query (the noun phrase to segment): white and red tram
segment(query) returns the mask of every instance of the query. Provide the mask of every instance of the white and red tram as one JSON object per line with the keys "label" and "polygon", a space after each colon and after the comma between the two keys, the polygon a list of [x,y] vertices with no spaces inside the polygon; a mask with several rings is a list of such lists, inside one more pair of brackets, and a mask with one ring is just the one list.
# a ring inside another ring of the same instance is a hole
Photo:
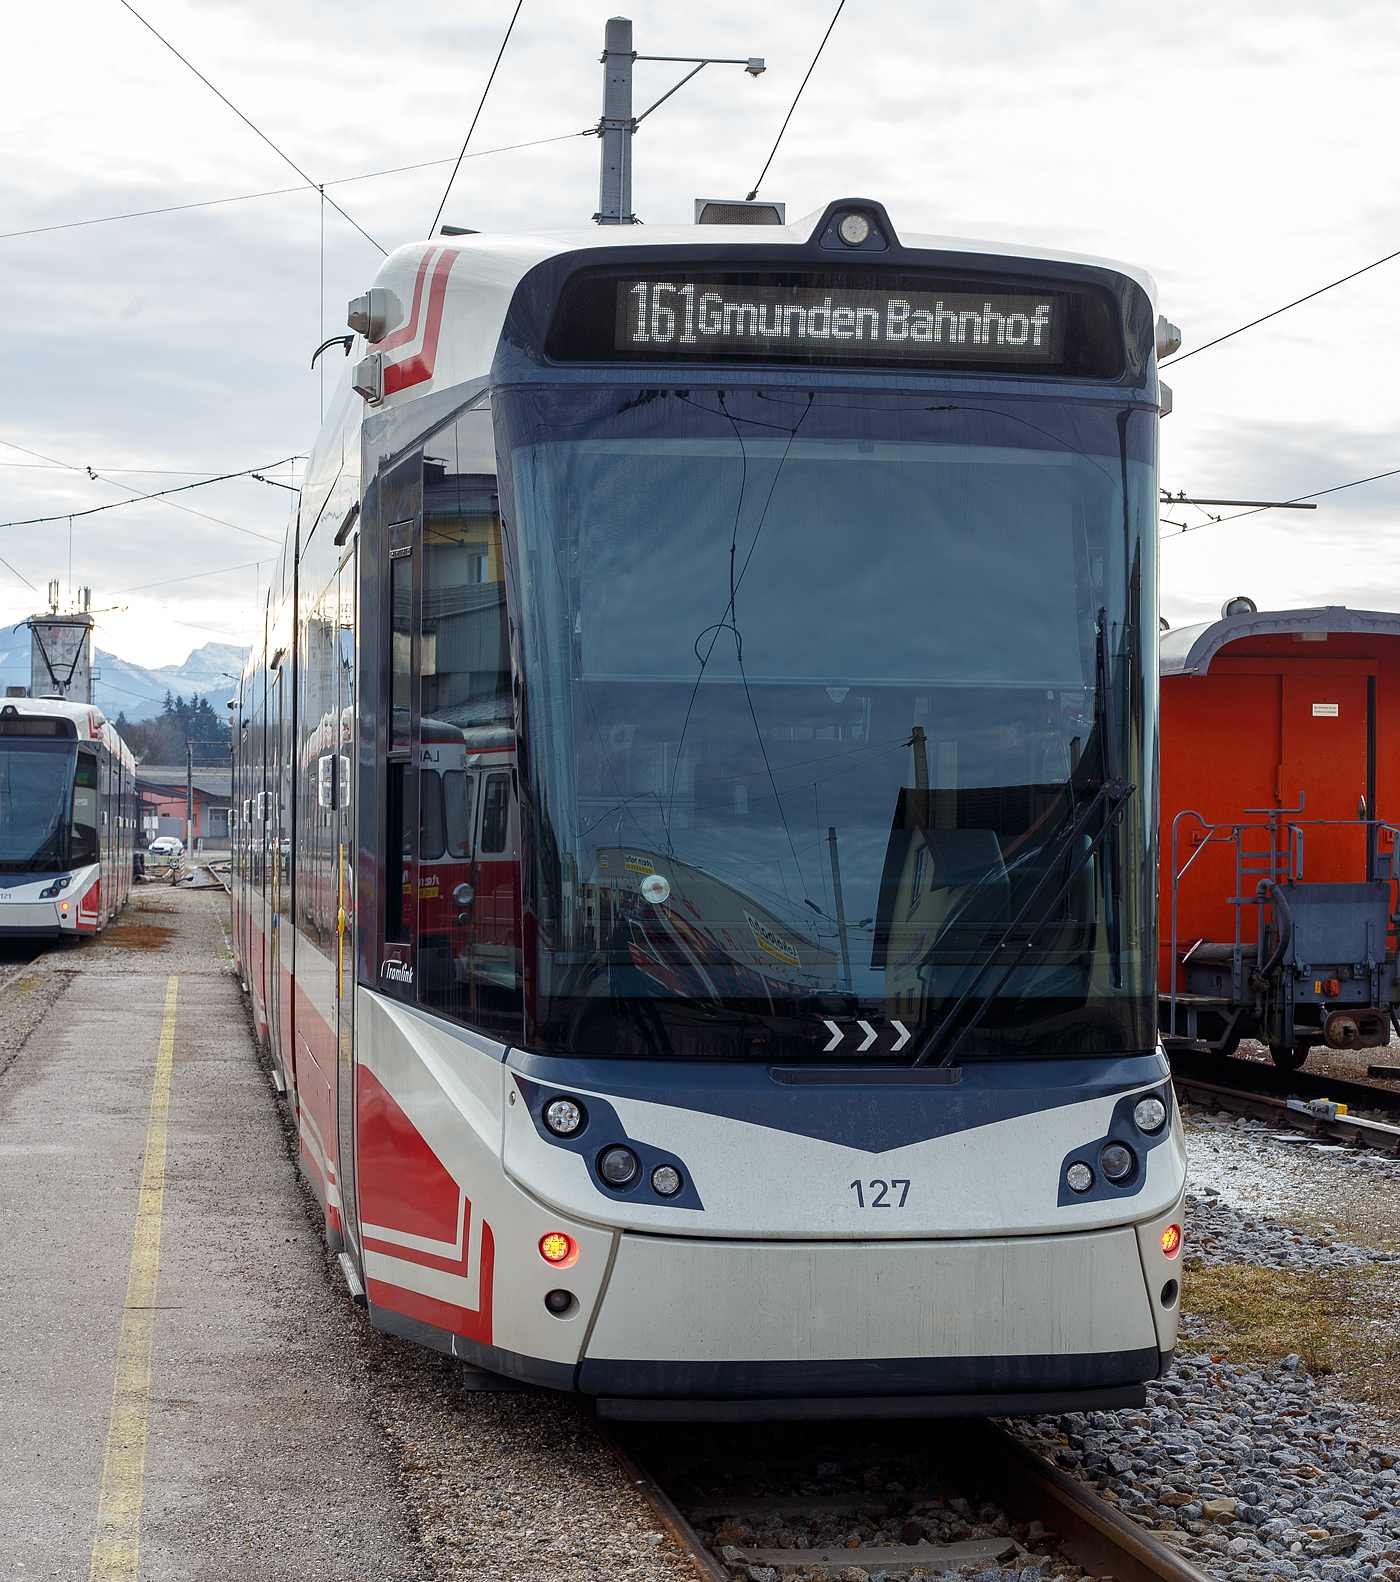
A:
{"label": "white and red tram", "polygon": [[0,936],[60,937],[96,934],[122,909],[130,895],[138,811],[134,756],[97,708],[54,699],[11,699],[0,704]]}
{"label": "white and red tram", "polygon": [[1185,1156],[1155,1016],[1157,345],[1150,278],[1103,260],[897,234],[880,204],[850,199],[794,225],[471,236],[398,248],[350,311],[356,351],[315,448],[235,714],[234,932],[240,965],[299,1122],[304,1166],[325,1207],[327,1232],[376,1324],[497,1372],[594,1397],[612,1415],[1027,1411],[1136,1401],[1175,1347]]}

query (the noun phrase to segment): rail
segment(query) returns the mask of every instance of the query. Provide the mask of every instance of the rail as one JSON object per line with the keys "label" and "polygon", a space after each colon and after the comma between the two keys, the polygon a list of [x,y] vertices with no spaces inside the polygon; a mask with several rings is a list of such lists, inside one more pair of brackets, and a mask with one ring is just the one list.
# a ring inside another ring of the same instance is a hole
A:
{"label": "rail", "polygon": [[[1279,1072],[1274,1067],[1237,1059],[1212,1059],[1208,1064],[1186,1053],[1173,1052],[1170,1057],[1174,1085],[1180,1099],[1265,1121],[1279,1129],[1287,1129],[1400,1158],[1400,1092],[1344,1079]],[[1359,1111],[1380,1111],[1392,1117],[1385,1121]]]}
{"label": "rail", "polygon": [[[1116,1582],[1209,1582],[1203,1572],[999,1425],[982,1419],[946,1420],[949,1459],[957,1466],[960,1488],[977,1503],[990,1502],[1006,1514],[1011,1531],[1001,1538],[921,1544],[911,1530],[909,1542],[898,1545],[828,1549],[770,1548],[741,1543],[724,1546],[717,1557],[692,1521],[729,1517],[737,1521],[754,1517],[849,1516],[853,1524],[866,1519],[877,1505],[889,1521],[924,1507],[947,1509],[950,1487],[892,1494],[859,1489],[839,1494],[772,1494],[751,1486],[723,1495],[674,1498],[648,1470],[636,1439],[624,1440],[617,1423],[598,1422],[598,1431],[625,1474],[705,1582],[727,1582],[740,1568],[769,1567],[777,1574],[855,1566],[900,1577],[914,1568],[945,1570],[972,1565],[995,1566],[1017,1552],[1055,1550],[1092,1577],[1112,1576]],[[668,1468],[684,1462],[696,1445],[693,1424],[666,1425],[665,1457]],[[775,1480],[789,1482],[792,1457],[789,1441],[773,1453]],[[746,1468],[746,1482],[764,1483],[763,1473]]]}

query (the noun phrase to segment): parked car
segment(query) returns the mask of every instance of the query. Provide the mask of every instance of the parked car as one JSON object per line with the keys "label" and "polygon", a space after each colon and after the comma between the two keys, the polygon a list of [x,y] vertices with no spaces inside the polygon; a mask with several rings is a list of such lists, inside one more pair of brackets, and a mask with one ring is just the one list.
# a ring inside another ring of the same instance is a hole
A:
{"label": "parked car", "polygon": [[175,856],[184,852],[184,843],[180,838],[173,836],[161,836],[151,841],[148,849],[151,854],[157,856]]}

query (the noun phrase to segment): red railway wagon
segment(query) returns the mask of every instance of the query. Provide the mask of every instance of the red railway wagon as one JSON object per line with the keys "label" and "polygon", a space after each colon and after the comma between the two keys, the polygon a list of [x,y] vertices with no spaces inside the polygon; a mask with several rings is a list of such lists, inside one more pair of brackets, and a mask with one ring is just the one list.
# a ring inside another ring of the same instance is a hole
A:
{"label": "red railway wagon", "polygon": [[1163,1036],[1229,1054],[1245,1036],[1267,1043],[1277,1065],[1296,1070],[1313,1046],[1374,1047],[1388,1043],[1400,994],[1395,961],[1394,820],[1400,820],[1400,615],[1335,606],[1260,612],[1248,598],[1227,601],[1220,620],[1161,634],[1161,745],[1160,1005]]}

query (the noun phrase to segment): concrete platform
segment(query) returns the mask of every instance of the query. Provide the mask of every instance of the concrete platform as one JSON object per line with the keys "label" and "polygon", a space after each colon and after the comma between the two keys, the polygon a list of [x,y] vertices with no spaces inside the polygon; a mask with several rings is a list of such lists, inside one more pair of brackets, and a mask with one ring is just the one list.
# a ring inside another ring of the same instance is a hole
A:
{"label": "concrete platform", "polygon": [[[0,1361],[0,1575],[65,1579],[90,1575],[162,1028],[174,979],[173,1040],[142,1476],[139,1575],[143,1579],[236,1578],[394,1579],[431,1575],[364,1368],[356,1365],[357,1334],[306,1209],[273,1095],[252,1043],[227,948],[224,892],[187,893],[145,886],[105,936],[7,967],[0,991],[0,1227],[5,1329]],[[128,1564],[100,1574],[136,1576]],[[27,1021],[6,1040],[7,1020]]]}

